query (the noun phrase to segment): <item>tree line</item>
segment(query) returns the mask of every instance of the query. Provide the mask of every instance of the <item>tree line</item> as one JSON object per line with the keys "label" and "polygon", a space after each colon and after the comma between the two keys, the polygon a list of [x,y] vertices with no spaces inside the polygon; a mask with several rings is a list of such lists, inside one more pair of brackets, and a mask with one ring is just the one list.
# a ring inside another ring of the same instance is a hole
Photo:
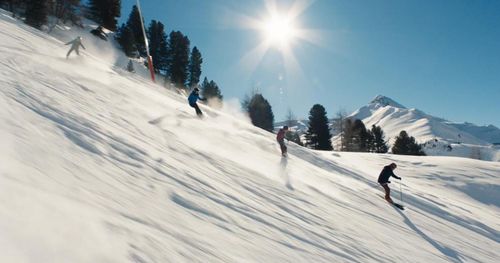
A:
{"label": "tree line", "polygon": [[3,7],[10,11],[15,16],[25,17],[25,23],[36,28],[41,29],[42,25],[47,25],[49,16],[52,16],[65,23],[70,21],[78,25],[80,24],[81,16],[84,15],[92,19],[104,27],[112,31],[116,30],[117,18],[120,18],[121,6],[121,0],[88,0],[88,6],[82,5],[80,0],[0,0],[0,7]]}
{"label": "tree line", "polygon": [[[303,137],[304,142],[296,131],[289,130],[285,136],[288,140],[312,149],[330,151],[334,150],[331,139],[332,135],[331,131],[333,127],[338,130],[341,144],[336,150],[340,151],[355,152],[388,153],[389,145],[385,139],[385,135],[383,130],[380,126],[372,125],[371,129],[367,129],[364,124],[360,119],[345,118],[345,114],[338,114],[333,123],[329,123],[326,110],[321,104],[316,104],[310,109],[308,118],[309,122],[307,131]],[[274,116],[270,103],[265,99],[261,93],[255,91],[250,95],[246,95],[242,103],[242,107],[248,114],[253,124],[258,127],[271,132],[274,130]],[[409,136],[407,132],[403,130],[395,139],[392,149],[392,153],[406,155],[425,155],[420,144],[417,143],[414,137]],[[297,125],[297,120],[293,114],[289,109],[286,122],[287,126],[291,127]]]}
{"label": "tree line", "polygon": [[[153,66],[155,73],[164,77],[166,83],[172,83],[176,88],[187,89],[197,87],[201,88],[201,95],[209,99],[214,98],[222,100],[223,96],[219,87],[215,81],[209,80],[205,77],[204,81],[200,84],[200,80],[202,69],[203,58],[201,52],[196,46],[190,48],[191,43],[188,37],[181,32],[173,30],[167,36],[164,24],[156,20],[152,20],[147,27],[146,31],[149,41],[149,52],[153,61]],[[116,39],[127,56],[131,58],[141,57],[145,57],[147,53],[142,28],[140,15],[138,7],[134,5],[126,22],[119,27],[116,34]]]}

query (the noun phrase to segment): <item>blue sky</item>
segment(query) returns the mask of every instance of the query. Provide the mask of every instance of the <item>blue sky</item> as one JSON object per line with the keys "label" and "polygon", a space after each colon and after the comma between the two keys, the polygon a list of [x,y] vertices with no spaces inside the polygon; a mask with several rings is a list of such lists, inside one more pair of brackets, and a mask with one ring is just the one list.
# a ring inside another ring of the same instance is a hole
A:
{"label": "blue sky", "polygon": [[[277,48],[271,46],[254,67],[248,67],[246,59],[255,57],[251,51],[264,41],[265,35],[261,31],[242,26],[243,17],[250,17],[263,22],[269,17],[265,1],[227,0],[143,0],[141,3],[146,23],[153,19],[163,22],[168,33],[172,30],[180,30],[189,37],[192,46],[198,46],[204,58],[202,77],[206,76],[219,84],[225,98],[242,98],[256,88],[268,99],[272,106],[276,121],[283,120],[289,107],[299,118],[307,118],[310,109],[315,103],[323,104],[331,118],[340,108],[350,112],[366,104],[378,94],[385,95],[406,106],[418,108],[432,115],[459,122],[467,121],[482,125],[493,124],[500,128],[500,1],[421,0],[345,1],[329,0],[301,1],[309,4],[293,21],[298,27],[316,32],[312,41],[294,40],[290,46],[299,68],[289,68],[289,55],[285,55]],[[122,0],[122,16],[119,23],[126,21],[135,0]],[[278,10],[286,13],[296,1],[288,0],[277,1]]]}

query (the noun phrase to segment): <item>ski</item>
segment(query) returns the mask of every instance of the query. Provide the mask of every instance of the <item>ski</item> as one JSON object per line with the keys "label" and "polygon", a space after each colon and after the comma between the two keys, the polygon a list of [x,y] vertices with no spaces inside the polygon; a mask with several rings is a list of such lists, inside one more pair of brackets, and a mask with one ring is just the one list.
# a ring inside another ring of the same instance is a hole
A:
{"label": "ski", "polygon": [[393,205],[401,210],[405,210],[404,206],[400,204],[396,203],[393,203]]}
{"label": "ski", "polygon": [[[402,205],[398,203],[394,202],[393,201],[392,205],[400,209],[401,210],[405,210],[405,207]],[[383,196],[380,197],[383,198],[385,201],[385,197]],[[389,201],[388,203],[390,204]],[[387,200],[386,201],[387,203]]]}

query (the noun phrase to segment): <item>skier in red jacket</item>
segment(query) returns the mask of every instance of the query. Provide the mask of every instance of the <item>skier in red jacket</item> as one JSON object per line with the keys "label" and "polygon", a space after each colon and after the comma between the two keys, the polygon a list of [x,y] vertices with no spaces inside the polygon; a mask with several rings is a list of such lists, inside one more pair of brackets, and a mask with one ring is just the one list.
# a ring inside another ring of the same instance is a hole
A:
{"label": "skier in red jacket", "polygon": [[283,126],[283,128],[278,131],[276,139],[280,146],[281,152],[283,157],[287,157],[287,148],[284,141],[286,132],[288,131],[288,126]]}

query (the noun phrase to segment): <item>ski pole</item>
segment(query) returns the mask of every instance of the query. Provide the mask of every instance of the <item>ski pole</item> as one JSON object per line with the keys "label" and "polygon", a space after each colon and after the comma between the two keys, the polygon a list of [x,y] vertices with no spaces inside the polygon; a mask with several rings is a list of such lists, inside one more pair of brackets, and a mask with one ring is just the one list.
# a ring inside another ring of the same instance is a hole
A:
{"label": "ski pole", "polygon": [[400,197],[401,205],[403,205],[402,192],[402,184],[400,179]]}

